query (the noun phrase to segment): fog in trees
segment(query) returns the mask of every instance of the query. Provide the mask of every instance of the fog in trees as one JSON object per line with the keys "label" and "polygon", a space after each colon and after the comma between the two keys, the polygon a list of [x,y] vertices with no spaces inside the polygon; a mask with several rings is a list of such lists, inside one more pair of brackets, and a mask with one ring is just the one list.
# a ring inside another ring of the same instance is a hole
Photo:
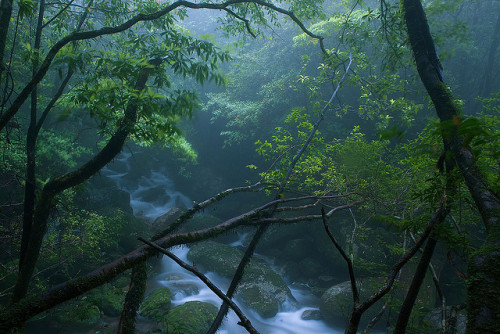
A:
{"label": "fog in trees", "polygon": [[367,1],[266,1],[244,0],[206,2],[120,1],[73,1],[52,3],[41,0],[0,1],[0,150],[1,154],[0,185],[0,330],[6,333],[284,333],[494,333],[500,328],[499,247],[500,138],[498,122],[500,94],[499,53],[500,4],[496,1],[373,0]]}

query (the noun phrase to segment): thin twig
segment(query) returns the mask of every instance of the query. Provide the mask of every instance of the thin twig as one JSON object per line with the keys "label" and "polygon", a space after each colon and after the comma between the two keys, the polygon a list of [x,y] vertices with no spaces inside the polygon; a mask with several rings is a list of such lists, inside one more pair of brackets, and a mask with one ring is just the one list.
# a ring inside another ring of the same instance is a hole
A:
{"label": "thin twig", "polygon": [[358,291],[355,277],[354,272],[353,264],[351,260],[347,255],[335,238],[331,232],[328,226],[327,221],[327,216],[323,207],[321,210],[323,225],[328,236],[347,264],[350,278],[352,295],[353,295],[353,299],[355,306],[359,301],[359,291]]}

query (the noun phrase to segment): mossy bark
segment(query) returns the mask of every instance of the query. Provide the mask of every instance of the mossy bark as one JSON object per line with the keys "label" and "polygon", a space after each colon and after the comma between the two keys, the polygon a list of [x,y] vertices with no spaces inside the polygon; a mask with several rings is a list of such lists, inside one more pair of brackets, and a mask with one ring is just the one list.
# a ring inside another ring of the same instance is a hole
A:
{"label": "mossy bark", "polygon": [[402,7],[411,45],[419,75],[434,105],[443,127],[442,135],[446,150],[450,152],[464,180],[480,214],[485,228],[487,237],[482,247],[470,257],[468,266],[467,303],[468,320],[467,325],[467,333],[488,333],[497,332],[500,327],[500,314],[499,310],[500,300],[499,278],[500,258],[500,201],[497,194],[492,191],[477,167],[475,158],[470,149],[457,134],[461,121],[460,111],[453,101],[453,97],[444,83],[433,40],[429,30],[425,13],[422,6],[421,0],[402,0]]}
{"label": "mossy bark", "polygon": [[145,261],[135,266],[132,270],[131,279],[128,292],[126,296],[117,331],[118,334],[135,334],[135,325],[137,313],[144,297],[146,288],[147,274],[147,263]]}
{"label": "mossy bark", "polygon": [[[68,173],[48,182],[41,191],[40,197],[34,211],[29,238],[25,245],[23,260],[20,266],[18,277],[10,302],[15,303],[19,301],[26,296],[31,278],[35,269],[35,265],[38,259],[43,239],[46,233],[48,220],[53,204],[55,196],[65,190],[80,184],[86,181],[111,161],[115,156],[119,154],[130,132],[132,131],[136,121],[138,105],[132,101],[128,106],[117,130],[102,150],[94,157],[75,171]],[[146,66],[139,75],[134,88],[139,91],[145,87],[147,80],[153,69]]]}
{"label": "mossy bark", "polygon": [[468,270],[469,276],[467,280],[467,329],[466,333],[470,334],[489,333],[498,333],[500,329],[500,245],[498,240],[500,240],[500,235],[497,234],[497,242],[487,242],[471,256],[468,262]]}

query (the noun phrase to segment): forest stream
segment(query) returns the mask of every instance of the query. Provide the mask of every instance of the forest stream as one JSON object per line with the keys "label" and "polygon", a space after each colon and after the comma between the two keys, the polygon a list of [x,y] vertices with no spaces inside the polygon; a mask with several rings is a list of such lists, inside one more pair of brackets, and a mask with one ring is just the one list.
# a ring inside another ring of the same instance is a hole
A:
{"label": "forest stream", "polygon": [[[130,193],[130,203],[135,215],[154,219],[175,207],[190,207],[193,201],[176,189],[173,180],[169,178],[166,170],[156,171],[151,171],[148,177],[142,177],[139,181],[127,179],[130,153],[123,153],[115,164],[121,164],[120,172],[113,171],[113,167],[105,169],[105,174],[116,182],[118,187]],[[330,334],[343,333],[342,329],[333,329],[320,320],[303,320],[301,317],[305,310],[318,310],[319,299],[313,295],[304,287],[288,285],[296,301],[287,301],[280,306],[280,310],[276,316],[266,319],[262,318],[255,312],[236,300],[237,304],[252,323],[254,327],[262,333],[277,334],[301,334],[305,333]],[[183,269],[167,257],[163,255],[160,273],[151,277],[148,283],[147,294],[157,287],[168,287],[172,293],[172,308],[190,301],[198,301],[207,302],[220,307],[221,303],[220,299],[195,276],[191,273]],[[237,324],[239,320],[232,310],[217,333],[224,334],[231,334],[246,333],[245,329]],[[212,272],[207,272],[207,277],[223,291],[228,287],[230,281]],[[186,262],[190,263],[187,256],[189,250],[187,246],[173,248],[173,253]],[[247,233],[241,233],[238,240],[233,241],[230,245],[234,247],[241,245]],[[153,201],[148,201],[144,199],[152,197],[147,194],[153,190],[158,197]]]}

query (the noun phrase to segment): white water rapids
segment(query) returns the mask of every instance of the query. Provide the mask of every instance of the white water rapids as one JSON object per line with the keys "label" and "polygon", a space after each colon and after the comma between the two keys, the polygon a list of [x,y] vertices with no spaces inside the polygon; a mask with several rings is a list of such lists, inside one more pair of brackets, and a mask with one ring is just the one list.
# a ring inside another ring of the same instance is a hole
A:
{"label": "white water rapids", "polygon": [[[120,188],[130,193],[130,204],[135,215],[146,217],[153,219],[165,213],[174,207],[190,207],[192,202],[188,197],[175,189],[174,183],[167,175],[166,170],[152,171],[148,177],[143,176],[138,180],[130,180],[127,176],[130,165],[129,159],[132,154],[122,153],[114,162],[122,165],[119,172],[114,172],[115,164],[104,169],[103,174],[114,180]],[[306,288],[289,287],[299,306],[292,306],[291,302],[280,306],[280,311],[274,318],[264,319],[250,309],[235,301],[259,332],[269,334],[331,334],[344,333],[343,329],[333,329],[320,320],[304,320],[300,317],[305,310],[318,310],[318,300]],[[154,279],[153,286],[165,286],[170,288],[173,297],[172,301],[173,307],[189,301],[197,301],[208,302],[220,307],[222,301],[194,275],[180,267],[165,255],[162,260],[162,272]],[[231,334],[248,333],[245,329],[237,324],[239,320],[231,310],[217,334]],[[205,274],[211,281],[223,291],[227,289],[230,281],[210,272]],[[189,263],[187,259],[188,247],[182,246],[170,250],[180,258]],[[233,242],[233,246],[241,244],[241,240]],[[148,193],[153,191],[154,196]]]}

